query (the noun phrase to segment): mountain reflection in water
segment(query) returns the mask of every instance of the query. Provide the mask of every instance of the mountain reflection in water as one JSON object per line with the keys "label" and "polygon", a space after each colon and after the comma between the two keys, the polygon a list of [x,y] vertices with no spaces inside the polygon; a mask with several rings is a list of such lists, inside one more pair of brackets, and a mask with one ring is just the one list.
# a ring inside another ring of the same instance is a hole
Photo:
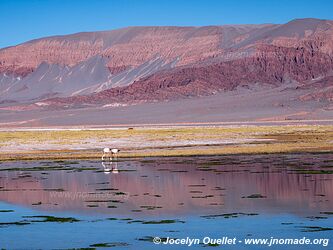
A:
{"label": "mountain reflection in water", "polygon": [[55,211],[72,211],[86,213],[94,213],[122,215],[131,214],[138,216],[186,214],[197,214],[237,212],[274,213],[289,213],[299,215],[311,214],[333,209],[333,185],[332,176],[328,170],[332,170],[332,160],[328,154],[299,154],[295,155],[234,156],[179,158],[153,158],[138,160],[111,162],[86,161],[68,162],[10,162],[1,164],[0,179],[0,200],[10,203],[32,207],[36,209]]}

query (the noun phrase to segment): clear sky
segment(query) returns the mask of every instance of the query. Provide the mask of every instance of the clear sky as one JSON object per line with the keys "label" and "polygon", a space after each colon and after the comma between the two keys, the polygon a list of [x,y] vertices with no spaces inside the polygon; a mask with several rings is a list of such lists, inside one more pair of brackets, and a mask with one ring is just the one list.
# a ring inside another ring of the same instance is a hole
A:
{"label": "clear sky", "polygon": [[284,23],[295,18],[311,17],[325,19],[333,19],[333,0],[327,0],[220,0],[0,0],[0,48],[21,43],[28,40],[51,35],[67,34],[84,31],[108,30],[128,26],[153,26],[162,25],[191,26],[214,25],[231,24]]}

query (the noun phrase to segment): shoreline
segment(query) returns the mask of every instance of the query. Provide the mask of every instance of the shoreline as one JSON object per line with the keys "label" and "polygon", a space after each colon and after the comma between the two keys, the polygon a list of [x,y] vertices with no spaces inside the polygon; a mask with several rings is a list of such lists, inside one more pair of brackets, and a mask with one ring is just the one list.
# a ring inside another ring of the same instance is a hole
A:
{"label": "shoreline", "polygon": [[200,126],[188,127],[138,127],[110,129],[93,129],[73,130],[69,129],[61,130],[34,130],[0,131],[0,161],[64,159],[101,159],[103,147],[109,147],[121,149],[118,158],[155,157],[183,157],[246,154],[304,153],[328,153],[333,152],[333,125],[298,125],[276,126],[214,126],[204,127]]}
{"label": "shoreline", "polygon": [[[191,153],[187,154],[162,154],[164,153],[156,154],[141,154],[131,153],[118,156],[114,161],[129,159],[160,158],[173,158],[177,157],[181,158],[192,157],[212,157],[233,156],[246,155],[250,156],[255,155],[292,154],[290,155],[305,154],[331,154],[332,150],[315,150],[300,150],[278,151],[246,152],[214,153],[209,153],[195,154]],[[0,162],[30,161],[49,160],[98,160],[102,162],[101,158],[101,154],[91,153],[90,151],[89,156],[77,155],[78,152],[72,152],[73,154],[59,156],[59,154],[64,152],[50,152],[46,151],[44,155],[36,155],[36,152],[30,153],[21,153],[15,156],[0,155]]]}

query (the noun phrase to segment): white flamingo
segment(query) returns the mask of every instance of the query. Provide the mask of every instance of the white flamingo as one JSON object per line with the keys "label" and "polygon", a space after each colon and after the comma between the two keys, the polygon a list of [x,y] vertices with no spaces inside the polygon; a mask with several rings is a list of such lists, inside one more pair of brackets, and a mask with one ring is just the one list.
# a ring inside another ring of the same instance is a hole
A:
{"label": "white flamingo", "polygon": [[110,161],[112,158],[113,157],[117,158],[117,156],[120,151],[120,150],[116,148],[110,149],[112,148],[104,148],[103,150],[102,161],[103,161],[105,157],[109,157]]}

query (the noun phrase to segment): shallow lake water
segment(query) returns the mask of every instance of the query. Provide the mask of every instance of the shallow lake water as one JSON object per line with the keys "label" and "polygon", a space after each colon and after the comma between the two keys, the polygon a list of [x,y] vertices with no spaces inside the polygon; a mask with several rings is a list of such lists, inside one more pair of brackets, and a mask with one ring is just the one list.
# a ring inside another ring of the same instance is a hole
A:
{"label": "shallow lake water", "polygon": [[[189,249],[216,246],[202,243],[203,238],[219,239],[226,237],[238,239],[236,244],[219,244],[222,249],[267,249],[262,245],[245,245],[243,240],[254,238],[287,238],[332,239],[333,231],[333,157],[329,154],[282,154],[280,155],[254,155],[206,157],[151,158],[124,160],[111,162],[89,161],[38,161],[4,162],[0,163],[0,248],[11,249],[76,249],[80,248],[115,249],[187,249],[188,245],[174,244],[155,244],[152,239],[159,236],[163,242],[166,238],[177,239],[195,238],[200,239],[200,244],[195,244]],[[330,249],[332,242],[328,246],[316,245],[276,245],[270,249]]]}

